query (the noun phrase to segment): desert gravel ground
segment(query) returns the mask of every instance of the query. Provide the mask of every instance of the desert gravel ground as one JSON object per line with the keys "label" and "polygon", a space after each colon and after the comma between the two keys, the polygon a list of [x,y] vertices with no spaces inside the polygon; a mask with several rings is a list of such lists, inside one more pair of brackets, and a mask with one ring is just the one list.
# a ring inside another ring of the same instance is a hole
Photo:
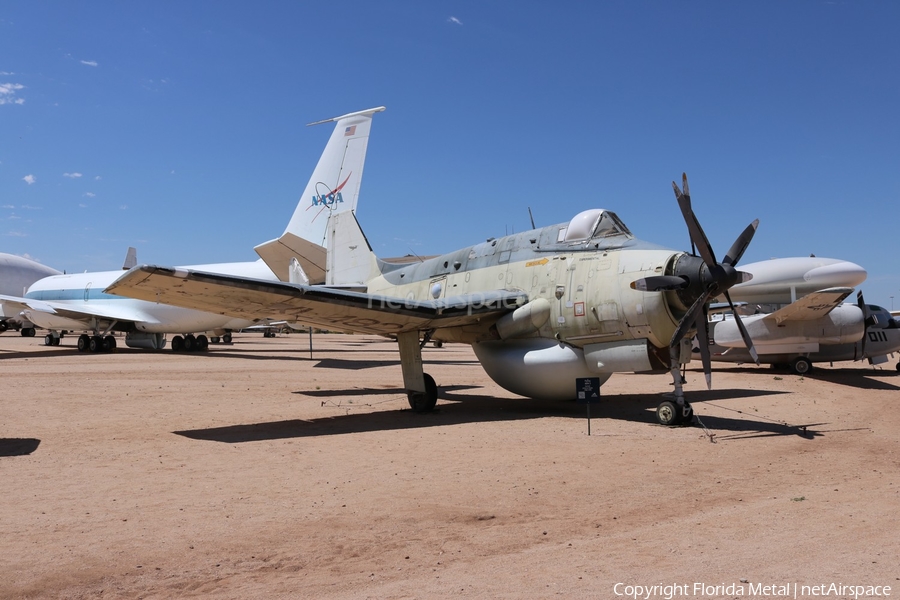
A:
{"label": "desert gravel ground", "polygon": [[9,332],[0,336],[0,598],[602,598],[629,597],[630,586],[679,585],[673,597],[775,597],[750,586],[804,585],[892,586],[891,596],[900,596],[900,383],[895,358],[878,370],[860,362],[823,365],[805,378],[756,366],[715,366],[711,392],[694,362],[685,388],[703,425],[669,429],[656,425],[653,411],[671,385],[668,375],[615,374],[603,388],[603,402],[593,406],[590,437],[583,404],[526,400],[507,393],[489,381],[467,345],[425,349],[426,367],[441,387],[438,411],[423,416],[408,410],[394,342],[371,336],[316,335],[312,359],[305,333],[269,338],[246,333],[201,355],[121,349],[111,354],[79,354],[68,336],[59,348]]}

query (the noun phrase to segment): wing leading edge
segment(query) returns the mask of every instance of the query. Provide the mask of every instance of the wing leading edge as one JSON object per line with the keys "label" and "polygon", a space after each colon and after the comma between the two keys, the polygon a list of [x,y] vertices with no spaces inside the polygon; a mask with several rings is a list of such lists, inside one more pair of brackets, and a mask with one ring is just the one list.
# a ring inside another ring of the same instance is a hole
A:
{"label": "wing leading edge", "polygon": [[144,265],[133,268],[110,285],[104,292],[118,295],[252,320],[266,318],[300,322],[324,328],[380,335],[465,325],[478,322],[487,316],[504,314],[527,302],[527,295],[521,292],[504,290],[426,301],[389,297],[331,288],[252,279],[204,272]]}

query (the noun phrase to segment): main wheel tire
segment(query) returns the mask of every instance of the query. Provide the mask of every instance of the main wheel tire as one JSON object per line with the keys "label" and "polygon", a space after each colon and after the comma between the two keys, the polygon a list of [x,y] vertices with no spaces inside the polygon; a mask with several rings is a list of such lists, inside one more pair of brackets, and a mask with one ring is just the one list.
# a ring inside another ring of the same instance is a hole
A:
{"label": "main wheel tire", "polygon": [[796,374],[800,375],[804,375],[808,373],[812,370],[812,364],[807,357],[796,357],[791,363],[791,370]]}
{"label": "main wheel tire", "polygon": [[435,381],[429,374],[424,373],[424,381],[426,390],[424,393],[420,392],[408,392],[408,401],[412,409],[418,413],[426,413],[434,410],[437,400],[437,387]]}
{"label": "main wheel tire", "polygon": [[89,347],[90,352],[94,353],[99,352],[103,350],[103,338],[99,336],[90,336]]}
{"label": "main wheel tire", "polygon": [[222,336],[222,342],[226,344],[231,344],[232,342],[232,335],[230,332],[226,333]]}
{"label": "main wheel tire", "polygon": [[681,411],[677,404],[671,401],[666,400],[659,404],[656,411],[656,415],[658,423],[665,426],[673,426],[678,425],[681,421]]}
{"label": "main wheel tire", "polygon": [[206,351],[209,345],[209,341],[206,335],[202,334],[196,337],[196,347],[197,351]]}
{"label": "main wheel tire", "polygon": [[5,321],[0,321],[0,333],[2,333],[8,330],[9,326],[7,322]]}
{"label": "main wheel tire", "polygon": [[115,337],[111,335],[107,335],[104,339],[103,344],[103,351],[108,352],[114,351],[117,345]]}
{"label": "main wheel tire", "polygon": [[189,334],[184,337],[184,350],[187,352],[193,352],[196,348],[196,340],[194,336]]}
{"label": "main wheel tire", "polygon": [[20,335],[23,337],[34,337],[36,332],[34,327],[30,327],[26,328],[22,328],[20,331]]}
{"label": "main wheel tire", "polygon": [[177,335],[172,338],[171,347],[174,352],[180,352],[184,350],[184,339],[181,335]]}
{"label": "main wheel tire", "polygon": [[54,337],[50,334],[46,334],[44,338],[44,345],[47,346],[52,346],[54,345],[53,341]]}
{"label": "main wheel tire", "polygon": [[81,334],[78,339],[77,344],[77,348],[79,352],[84,352],[89,350],[90,338],[87,334]]}

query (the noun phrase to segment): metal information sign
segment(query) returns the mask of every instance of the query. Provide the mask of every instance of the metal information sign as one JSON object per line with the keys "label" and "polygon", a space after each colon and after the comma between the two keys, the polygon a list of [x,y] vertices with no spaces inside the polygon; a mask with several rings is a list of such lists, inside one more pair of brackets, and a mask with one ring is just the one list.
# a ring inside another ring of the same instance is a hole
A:
{"label": "metal information sign", "polygon": [[586,405],[587,417],[587,423],[588,435],[591,435],[590,420],[590,406],[591,404],[600,402],[600,379],[595,377],[589,377],[587,378],[576,378],[576,395],[577,403]]}

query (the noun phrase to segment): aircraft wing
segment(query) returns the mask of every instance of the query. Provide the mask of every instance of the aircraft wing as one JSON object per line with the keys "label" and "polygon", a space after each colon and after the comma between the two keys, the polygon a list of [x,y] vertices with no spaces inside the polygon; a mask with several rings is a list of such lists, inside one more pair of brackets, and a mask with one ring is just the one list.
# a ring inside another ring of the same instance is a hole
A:
{"label": "aircraft wing", "polygon": [[144,265],[133,268],[110,285],[104,292],[154,302],[158,302],[240,318],[253,319],[266,318],[300,322],[328,329],[381,335],[477,323],[487,316],[504,314],[527,302],[527,295],[522,292],[499,290],[478,294],[424,301],[382,296],[321,286],[313,286],[261,280],[203,272]]}
{"label": "aircraft wing", "polygon": [[797,300],[789,305],[764,317],[767,320],[773,320],[779,324],[786,321],[792,321],[813,320],[825,316],[846,299],[853,292],[852,288],[840,287],[836,288],[830,288],[814,292]]}
{"label": "aircraft wing", "polygon": [[117,307],[92,303],[89,310],[80,310],[74,305],[63,302],[51,302],[33,299],[0,295],[0,309],[7,316],[17,315],[25,311],[46,313],[78,321],[88,322],[95,318],[127,322],[138,321],[152,323],[158,323],[158,319],[141,311],[137,311],[130,307]]}

